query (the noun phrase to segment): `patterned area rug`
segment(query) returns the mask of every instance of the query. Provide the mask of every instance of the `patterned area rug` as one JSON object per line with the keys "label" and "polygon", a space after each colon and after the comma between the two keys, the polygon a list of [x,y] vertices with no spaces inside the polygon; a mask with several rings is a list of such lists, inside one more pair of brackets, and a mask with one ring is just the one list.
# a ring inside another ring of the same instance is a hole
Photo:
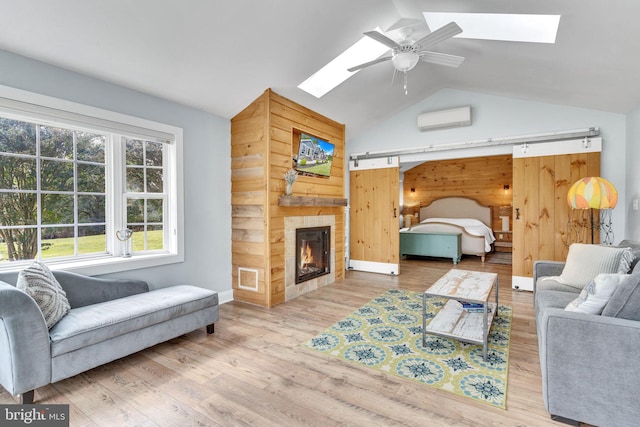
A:
{"label": "patterned area rug", "polygon": [[[499,306],[499,315],[491,325],[487,362],[482,361],[482,345],[475,345],[427,334],[427,347],[422,347],[422,293],[393,289],[374,299],[307,342],[302,346],[336,357],[463,396],[501,408],[506,408],[506,400],[510,335],[512,315],[512,309],[507,306]],[[427,323],[440,309],[447,300],[438,298],[427,298]]]}

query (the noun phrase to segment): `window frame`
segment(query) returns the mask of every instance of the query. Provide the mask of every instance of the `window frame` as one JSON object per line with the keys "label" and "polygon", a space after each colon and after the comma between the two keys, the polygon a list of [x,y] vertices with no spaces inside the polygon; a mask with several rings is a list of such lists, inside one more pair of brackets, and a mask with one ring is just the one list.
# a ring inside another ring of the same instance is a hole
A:
{"label": "window frame", "polygon": [[[105,173],[107,177],[105,190],[108,198],[106,217],[106,231],[107,247],[112,253],[60,260],[42,260],[53,270],[59,269],[89,275],[97,275],[165,265],[184,261],[184,219],[183,174],[183,129],[178,127],[141,118],[85,105],[61,99],[0,85],[0,114],[11,119],[26,121],[35,121],[42,124],[80,130],[89,130],[107,134],[109,149],[113,151],[108,159]],[[121,256],[122,246],[115,236],[115,230],[126,228],[126,181],[125,146],[124,141],[126,137],[165,142],[165,208],[166,220],[164,234],[165,250],[136,253],[127,259]],[[33,261],[25,260],[0,265],[0,271],[19,271]]]}

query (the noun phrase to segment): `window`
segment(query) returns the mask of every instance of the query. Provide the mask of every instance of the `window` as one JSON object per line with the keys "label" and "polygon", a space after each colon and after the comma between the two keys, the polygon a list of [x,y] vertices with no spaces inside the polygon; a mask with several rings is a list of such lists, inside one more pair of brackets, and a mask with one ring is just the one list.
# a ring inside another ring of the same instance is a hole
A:
{"label": "window", "polygon": [[[61,101],[68,109],[63,110],[1,97],[4,88],[0,87],[0,269],[20,268],[35,259],[65,268],[95,274],[182,261],[181,208],[177,202],[181,167],[181,129]],[[130,235],[130,241],[120,239],[124,235]],[[45,105],[51,98],[42,97]]]}
{"label": "window", "polygon": [[13,261],[67,257],[96,253],[107,254],[106,235],[105,146],[106,136],[8,119],[0,117],[0,264]]}
{"label": "window", "polygon": [[127,229],[133,230],[132,241],[133,251],[163,250],[163,213],[165,209],[164,176],[163,160],[164,144],[147,141],[127,139],[126,144],[126,185]]}

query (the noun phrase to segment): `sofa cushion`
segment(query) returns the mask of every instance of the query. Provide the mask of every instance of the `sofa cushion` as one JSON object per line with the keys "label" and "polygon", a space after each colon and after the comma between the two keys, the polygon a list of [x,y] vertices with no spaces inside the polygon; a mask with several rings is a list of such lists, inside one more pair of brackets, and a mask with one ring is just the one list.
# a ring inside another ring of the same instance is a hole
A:
{"label": "sofa cushion", "polygon": [[615,291],[619,286],[623,286],[624,282],[631,276],[627,274],[599,274],[587,285],[584,287],[579,296],[572,301],[566,306],[565,310],[570,311],[599,315]]}
{"label": "sofa cushion", "polygon": [[38,262],[34,262],[28,267],[21,271],[18,275],[16,287],[22,290],[34,299],[43,314],[47,326],[50,330],[62,317],[66,315],[70,308],[65,292],[50,270],[45,264]]}
{"label": "sofa cushion", "polygon": [[581,289],[600,273],[628,273],[633,258],[633,254],[631,249],[627,247],[617,247],[598,245],[575,243],[570,246],[569,251],[565,265],[561,274],[556,280],[566,285]]}
{"label": "sofa cushion", "polygon": [[184,285],[178,285],[101,303],[72,309],[50,332],[52,357],[94,344],[187,314],[210,307],[218,305],[218,296],[215,292],[194,286]]}
{"label": "sofa cushion", "polygon": [[574,298],[581,290],[573,286],[567,285],[558,281],[559,276],[549,276],[547,277],[542,277],[537,280],[536,287],[536,292],[544,290],[556,290],[560,291],[571,292],[574,294]]}
{"label": "sofa cushion", "polygon": [[606,316],[622,318],[631,320],[640,321],[640,274],[632,274],[624,285],[618,287],[603,310],[602,315]]}
{"label": "sofa cushion", "polygon": [[576,298],[576,292],[573,291],[569,292],[560,290],[541,290],[536,292],[535,297],[535,303],[536,311],[540,312],[548,308],[557,308],[564,309],[570,302]]}

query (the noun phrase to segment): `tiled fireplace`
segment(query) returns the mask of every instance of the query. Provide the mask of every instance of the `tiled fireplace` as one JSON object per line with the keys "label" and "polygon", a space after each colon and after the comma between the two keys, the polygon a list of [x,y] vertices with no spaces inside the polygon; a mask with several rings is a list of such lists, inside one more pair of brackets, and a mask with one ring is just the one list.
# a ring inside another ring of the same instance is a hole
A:
{"label": "tiled fireplace", "polygon": [[335,217],[331,215],[319,216],[298,216],[285,218],[285,302],[323,286],[335,282]]}

